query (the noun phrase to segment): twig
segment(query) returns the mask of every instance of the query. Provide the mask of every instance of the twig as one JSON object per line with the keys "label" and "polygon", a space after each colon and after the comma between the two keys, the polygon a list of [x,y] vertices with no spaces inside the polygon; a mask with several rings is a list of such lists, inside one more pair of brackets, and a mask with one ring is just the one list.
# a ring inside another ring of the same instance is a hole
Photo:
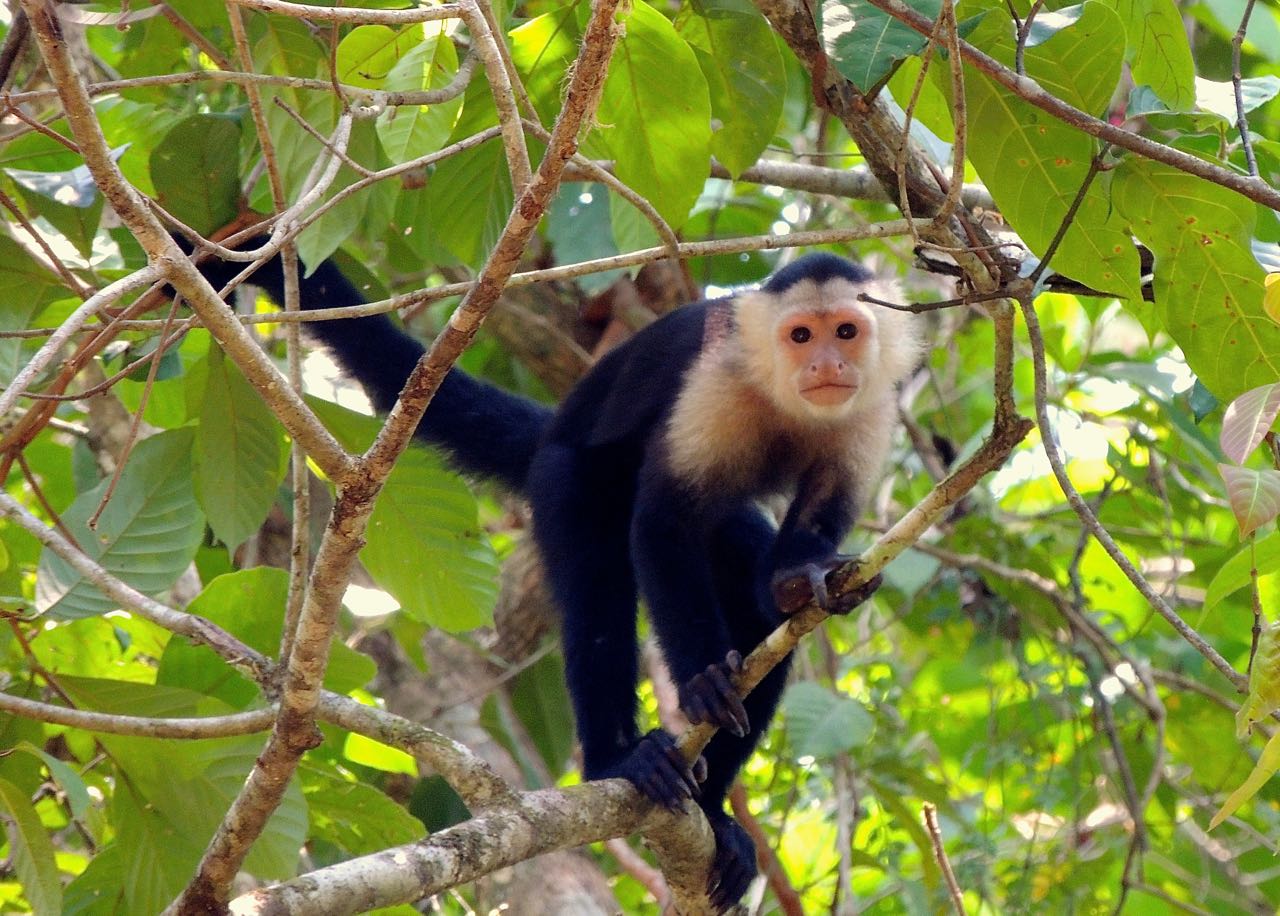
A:
{"label": "twig", "polygon": [[1047,377],[1043,339],[1034,306],[1027,298],[1019,301],[1027,326],[1032,352],[1035,377],[1035,401],[1037,420],[1041,431],[1043,448],[1059,484],[1076,514],[1109,556],[1147,601],[1174,629],[1185,640],[1213,665],[1242,693],[1247,689],[1247,679],[1233,668],[1213,647],[1181,618],[1156,591],[1122,551],[1085,502],[1071,482],[1057,446],[1053,428],[1047,412]]}
{"label": "twig", "polygon": [[222,716],[157,718],[110,714],[74,709],[27,699],[0,692],[0,711],[38,721],[101,733],[149,738],[180,739],[199,739],[238,736],[262,732],[269,728],[276,714],[273,707]]}
{"label": "twig", "polygon": [[1243,96],[1241,59],[1242,45],[1245,40],[1248,26],[1256,0],[1247,0],[1240,23],[1232,39],[1232,80],[1237,117],[1237,128],[1240,135],[1242,148],[1244,152],[1249,175],[1255,178],[1260,177],[1250,134]]}
{"label": "twig", "polygon": [[930,803],[925,803],[922,808],[922,818],[930,839],[936,860],[946,880],[952,904],[958,916],[965,916],[963,894],[959,886],[946,853],[938,820],[936,807]]}

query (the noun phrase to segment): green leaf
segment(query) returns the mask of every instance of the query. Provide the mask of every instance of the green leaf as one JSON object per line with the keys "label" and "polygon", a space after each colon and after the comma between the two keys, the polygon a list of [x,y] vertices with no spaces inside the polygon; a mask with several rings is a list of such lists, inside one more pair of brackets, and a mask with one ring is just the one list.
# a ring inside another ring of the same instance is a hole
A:
{"label": "green leaf", "polygon": [[391,70],[414,49],[422,44],[423,36],[423,25],[414,24],[401,29],[393,29],[385,25],[374,24],[356,26],[339,42],[335,60],[339,81],[349,85],[372,89],[382,89]]}
{"label": "green leaf", "polygon": [[785,693],[782,706],[790,736],[799,754],[821,758],[827,758],[846,753],[867,743],[874,730],[874,720],[861,704],[847,697],[840,696],[813,682],[800,682],[790,686]]}
{"label": "green leaf", "polygon": [[1280,571],[1280,532],[1273,532],[1251,545],[1247,544],[1218,569],[1206,591],[1202,612],[1207,613],[1228,596],[1251,583],[1252,579],[1251,569],[1256,561],[1259,577]]}
{"label": "green leaf", "polygon": [[340,776],[331,770],[314,764],[304,764],[298,771],[310,813],[312,839],[323,839],[353,856],[366,855],[422,838],[425,832],[422,822],[376,788]]}
{"label": "green leaf", "polygon": [[84,817],[92,803],[86,784],[79,774],[65,762],[26,742],[21,742],[14,749],[36,756],[48,769],[51,776],[64,792],[73,817],[80,819]]}
{"label": "green leaf", "polygon": [[[207,618],[258,651],[271,656],[278,654],[288,590],[288,574],[283,570],[267,567],[256,567],[218,576],[188,605],[188,612]],[[260,696],[258,688],[210,649],[175,639],[166,645],[156,673],[156,685],[180,686],[205,695],[216,697],[237,709],[245,708]],[[324,681],[325,687],[344,694],[367,683],[377,672],[371,659],[344,644],[335,636]]]}
{"label": "green leaf", "polygon": [[509,692],[513,710],[519,718],[529,741],[533,743],[547,769],[554,774],[562,773],[573,751],[575,732],[571,711],[572,705],[565,685],[563,660],[558,652],[551,652],[523,671],[512,681]]}
{"label": "green leaf", "polygon": [[[610,224],[610,197],[605,185],[567,182],[560,186],[549,210],[546,226],[548,240],[552,243],[557,263],[574,263],[618,254]],[[612,270],[577,278],[575,282],[590,294],[601,292],[614,282],[624,271]]]}
{"label": "green leaf", "polygon": [[[1034,252],[1043,254],[1059,229],[1086,178],[1096,148],[1093,139],[1029,105],[979,73],[967,71],[966,82],[971,136],[986,138],[967,147],[970,159],[1002,212]],[[1027,72],[1047,89],[1088,112],[1104,107],[1118,80],[1123,53],[1123,34],[1114,13],[1101,3],[1088,2],[1079,21],[1026,53]],[[1141,302],[1140,264],[1130,233],[1111,208],[1105,177],[1093,181],[1052,262],[1053,269],[1092,287]],[[992,52],[998,59],[1012,61],[1013,41],[1007,37]]]}
{"label": "green leaf", "polygon": [[[310,270],[330,256],[358,229],[374,238],[389,224],[394,210],[395,184],[382,180],[345,198],[304,230],[298,238],[299,255]],[[357,120],[353,126],[347,152],[350,158],[368,168],[378,168],[386,164],[375,125],[366,120]],[[327,201],[356,181],[359,175],[345,164],[339,169],[337,177],[325,197]]]}
{"label": "green leaf", "polygon": [[1236,714],[1236,733],[1238,738],[1244,738],[1251,732],[1253,724],[1269,716],[1280,707],[1280,621],[1265,624],[1258,637],[1257,650],[1253,658],[1250,670],[1247,695]]}
{"label": "green leaf", "polygon": [[735,177],[754,164],[773,137],[781,115],[786,86],[786,74],[774,34],[761,14],[746,0],[692,0],[689,6],[690,14],[681,18],[678,31],[692,48],[709,88],[712,115],[720,124],[711,137],[711,152]]}
{"label": "green leaf", "polygon": [[353,763],[391,773],[400,773],[415,777],[419,775],[417,763],[412,756],[398,749],[355,733],[348,733],[343,744],[343,755]]}
{"label": "green leaf", "polygon": [[395,597],[405,612],[417,619],[458,633],[490,622],[497,591],[497,558],[490,543],[479,527],[475,497],[457,476],[444,470],[436,457],[415,450],[402,454],[373,510],[361,559],[376,582]]}
{"label": "green leaf", "polygon": [[[432,227],[440,245],[465,265],[480,266],[501,233],[514,200],[509,171],[501,141],[496,138],[480,146],[449,157],[437,166],[426,189],[428,214],[426,224]],[[454,142],[478,132],[497,122],[487,83],[474,79],[466,90],[462,113],[449,140]]]}
{"label": "green leaf", "polygon": [[[62,522],[84,552],[117,577],[146,594],[155,596],[170,587],[190,562],[204,532],[204,517],[194,497],[191,468],[192,430],[185,429],[163,432],[142,442],[134,449],[95,531],[87,526],[110,482],[105,481],[77,498],[62,515]],[[37,608],[60,619],[103,614],[120,606],[114,599],[108,598],[51,550],[42,551],[37,578]]]}
{"label": "green leaf", "polygon": [[1126,59],[1129,63],[1135,83],[1148,86],[1162,100],[1175,110],[1188,108],[1195,100],[1195,82],[1194,63],[1181,13],[1173,0],[1116,0],[1115,9],[1124,25],[1127,41]]}
{"label": "green leaf", "polygon": [[194,455],[194,480],[197,497],[216,538],[233,551],[259,529],[269,512],[287,468],[287,446],[282,427],[233,362],[225,358],[220,348],[210,350],[199,402]]}
{"label": "green leaf", "polygon": [[[0,310],[0,331],[21,330],[26,328],[38,310],[66,292],[60,281],[36,261],[31,254],[6,235],[0,235],[0,300],[4,305]],[[22,340],[0,337],[0,386],[7,386],[26,363]]]}
{"label": "green leaf", "polygon": [[[1273,382],[1280,376],[1280,326],[1268,318],[1263,307],[1263,271],[1252,255],[1249,245],[1256,214],[1253,204],[1231,191],[1173,168],[1131,156],[1113,174],[1113,201],[1134,234],[1155,254],[1154,285],[1157,311],[1164,329],[1180,346],[1191,369],[1219,400],[1227,401],[1249,389]],[[1181,214],[1181,219],[1169,219],[1169,214]]]}
{"label": "green leaf", "polygon": [[[377,130],[384,149],[392,162],[403,162],[441,148],[450,136],[462,107],[462,95],[433,106],[398,106],[377,120]],[[385,81],[387,91],[412,91],[438,89],[447,85],[456,73],[459,65],[456,48],[445,33],[429,37],[411,50],[390,71]]]}
{"label": "green leaf", "polygon": [[[112,798],[111,814],[118,833],[117,840],[127,851],[125,892],[131,912],[159,912],[188,882],[209,838],[241,788],[262,747],[263,736],[187,741],[103,735],[97,736],[118,769],[116,790]],[[182,689],[87,678],[63,678],[60,683],[79,707],[111,713],[161,717],[226,714],[231,711],[225,704]],[[264,879],[284,879],[296,873],[298,854],[307,832],[306,804],[296,783],[290,786],[246,860],[245,870]]]}
{"label": "green leaf", "polygon": [[0,780],[0,821],[4,824],[11,860],[10,864],[21,882],[26,899],[36,916],[56,916],[62,912],[62,893],[53,844],[30,800],[17,786],[5,779]]}
{"label": "green leaf", "polygon": [[187,118],[172,128],[152,153],[150,160],[151,179],[161,205],[169,212],[202,234],[210,234],[233,220],[238,213],[239,187],[239,150],[241,129],[238,119],[223,115],[202,115]]}
{"label": "green leaf", "polygon": [[[890,71],[896,62],[918,54],[927,44],[928,38],[864,0],[824,0],[818,11],[818,24],[826,52],[840,73],[865,92],[876,86]],[[912,0],[907,5],[931,19],[936,19],[941,8],[941,0]]]}
{"label": "green leaf", "polygon": [[1233,791],[1211,820],[1209,826],[1210,831],[1230,816],[1242,805],[1257,794],[1265,783],[1280,769],[1280,731],[1268,741],[1256,765],[1243,784]]}
{"label": "green leaf", "polygon": [[607,147],[615,161],[618,177],[648,200],[674,228],[683,224],[702,190],[710,166],[711,106],[706,79],[691,48],[681,39],[670,22],[654,8],[642,3],[634,5],[626,23],[626,32],[611,60],[597,119],[600,126],[592,135],[594,143]]}

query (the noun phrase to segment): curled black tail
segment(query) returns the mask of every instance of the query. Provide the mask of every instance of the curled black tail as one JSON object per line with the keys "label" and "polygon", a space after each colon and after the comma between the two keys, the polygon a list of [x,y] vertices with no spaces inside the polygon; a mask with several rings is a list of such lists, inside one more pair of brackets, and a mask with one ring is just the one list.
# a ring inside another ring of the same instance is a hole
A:
{"label": "curled black tail", "polygon": [[[532,457],[554,413],[549,408],[453,369],[446,375],[417,430],[417,437],[442,448],[459,470],[496,480],[516,492],[523,492]],[[307,332],[328,347],[341,367],[362,385],[377,411],[386,413],[394,404],[406,380],[425,348],[419,342],[399,329],[385,314],[367,317],[307,323]],[[366,300],[332,262],[326,260],[309,276],[300,279],[300,298],[303,309],[360,305]],[[249,282],[261,287],[277,303],[284,302],[283,273],[278,257],[259,269]],[[199,268],[215,284],[229,280],[244,266],[208,261]]]}

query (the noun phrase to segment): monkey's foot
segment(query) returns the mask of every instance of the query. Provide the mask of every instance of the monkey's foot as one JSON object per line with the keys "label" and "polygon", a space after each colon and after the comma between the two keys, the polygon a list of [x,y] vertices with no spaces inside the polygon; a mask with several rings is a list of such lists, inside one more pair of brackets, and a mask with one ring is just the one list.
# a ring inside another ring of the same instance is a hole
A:
{"label": "monkey's foot", "polygon": [[678,688],[679,706],[686,718],[693,724],[708,723],[727,730],[738,737],[744,737],[750,730],[749,718],[738,692],[732,683],[732,676],[742,670],[743,656],[738,650],[730,650],[724,661],[708,665],[704,671],[695,675]]}
{"label": "monkey's foot", "polygon": [[757,874],[756,852],[754,843],[741,825],[729,815],[722,811],[708,813],[708,819],[716,840],[716,852],[707,888],[709,898],[718,913],[728,910],[740,900]]}
{"label": "monkey's foot", "polygon": [[774,599],[780,611],[789,615],[798,612],[812,600],[830,614],[847,614],[871,596],[882,582],[882,577],[878,574],[866,583],[831,600],[826,581],[828,575],[854,558],[850,556],[838,554],[827,559],[810,562],[778,570],[772,578],[771,587]]}
{"label": "monkey's foot", "polygon": [[687,763],[679,750],[673,737],[663,729],[654,729],[642,737],[623,760],[599,776],[604,777],[621,777],[627,779],[647,798],[670,809],[680,809],[686,799],[695,799],[700,793],[700,782],[706,778],[706,762],[701,756],[694,764]]}

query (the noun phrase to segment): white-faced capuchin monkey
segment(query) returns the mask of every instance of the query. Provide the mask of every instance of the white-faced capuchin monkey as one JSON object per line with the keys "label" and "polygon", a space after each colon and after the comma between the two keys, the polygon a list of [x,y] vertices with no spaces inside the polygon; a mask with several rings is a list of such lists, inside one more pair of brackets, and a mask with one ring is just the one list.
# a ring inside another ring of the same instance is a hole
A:
{"label": "white-faced capuchin monkey", "polygon": [[[802,257],[775,274],[758,290],[686,306],[655,321],[597,362],[556,410],[513,395],[454,370],[446,376],[417,433],[445,450],[459,469],[495,479],[529,498],[533,531],[562,620],[566,674],[588,778],[624,777],[652,801],[675,808],[692,798],[703,808],[715,832],[717,852],[707,892],[720,910],[738,901],[757,871],[753,842],[723,807],[730,783],[768,725],[786,680],[787,664],[778,667],[745,699],[729,683],[742,660],[783,618],[777,596],[797,588],[826,604],[825,575],[841,561],[837,552],[886,456],[896,423],[895,386],[918,363],[919,347],[913,316],[859,302],[859,292],[887,293],[865,267],[823,252]],[[391,407],[423,348],[384,316],[308,324],[383,412]],[[637,729],[637,597],[644,600],[686,717],[720,727],[697,766],[685,763],[667,731]],[[304,308],[352,306],[364,299],[328,261],[301,283]],[[278,259],[264,266],[251,280],[281,301],[282,277]],[[791,500],[779,526],[759,504],[780,495]],[[235,269],[217,262],[201,267],[215,282],[229,279]],[[847,613],[868,591],[830,610]]]}

